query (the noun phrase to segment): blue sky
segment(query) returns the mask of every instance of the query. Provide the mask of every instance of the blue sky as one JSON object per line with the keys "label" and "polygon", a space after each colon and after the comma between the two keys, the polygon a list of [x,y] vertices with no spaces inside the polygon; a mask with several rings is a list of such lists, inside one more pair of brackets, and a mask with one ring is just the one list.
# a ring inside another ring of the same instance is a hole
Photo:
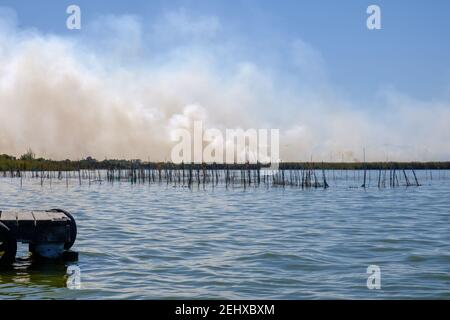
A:
{"label": "blue sky", "polygon": [[[82,156],[167,159],[173,144],[170,137],[175,130],[200,119],[213,128],[280,128],[280,152],[284,160],[308,160],[313,155],[316,160],[360,160],[364,146],[368,160],[450,160],[450,40],[450,2],[445,0],[347,1],[198,0],[158,1],[50,1],[0,0],[0,112],[11,113],[9,118],[0,119],[0,152],[20,154],[30,147],[39,155],[61,158]],[[76,31],[66,29],[66,7],[71,4],[80,5],[82,15],[82,30]],[[367,7],[372,4],[380,5],[382,30],[367,30]]]}
{"label": "blue sky", "polygon": [[[410,1],[403,0],[389,1],[338,1],[330,0],[308,1],[236,0],[230,1],[208,0],[174,1],[114,1],[108,0],[82,1],[62,1],[42,0],[31,5],[27,0],[1,0],[0,5],[12,8],[17,12],[20,27],[34,27],[44,32],[63,34],[71,33],[65,27],[65,8],[70,4],[78,4],[82,10],[83,24],[92,23],[99,15],[112,14],[118,15],[129,14],[140,16],[144,25],[150,25],[163,12],[182,8],[199,15],[216,16],[224,27],[221,36],[225,39],[234,33],[246,39],[248,47],[270,46],[274,39],[285,38],[300,38],[315,47],[322,54],[331,80],[339,85],[345,94],[351,95],[356,99],[363,100],[382,88],[390,86],[421,99],[427,99],[447,92],[450,79],[450,43],[448,39],[450,32],[450,2],[445,0],[427,1],[420,0]],[[382,10],[382,31],[368,31],[365,24],[367,16],[365,10],[369,4],[378,4]],[[260,57],[264,58],[264,52],[259,52]]]}

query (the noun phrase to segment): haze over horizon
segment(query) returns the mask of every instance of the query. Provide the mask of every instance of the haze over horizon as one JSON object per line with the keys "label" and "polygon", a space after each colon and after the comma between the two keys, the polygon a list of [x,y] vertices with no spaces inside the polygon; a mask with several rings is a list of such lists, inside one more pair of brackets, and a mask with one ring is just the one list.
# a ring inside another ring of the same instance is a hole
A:
{"label": "haze over horizon", "polygon": [[450,23],[444,12],[450,12],[450,2],[437,1],[431,5],[425,1],[392,3],[377,1],[382,10],[382,31],[368,31],[365,23],[368,0],[357,4],[339,4],[321,0],[322,6],[310,1],[287,1],[282,7],[275,2],[239,1],[228,7],[225,1],[175,1],[170,3],[139,1],[133,3],[76,1],[82,12],[82,30],[74,31],[65,29],[67,0],[55,5],[52,1],[42,1],[42,10],[38,12],[24,1],[0,0],[0,154],[22,155],[29,147],[39,156],[56,159],[119,158],[158,161],[170,160],[174,130],[191,127],[194,120],[202,120],[207,128],[227,129],[280,128],[280,153],[283,161],[334,161],[362,160],[365,147],[367,161],[450,161],[450,45],[447,40]]}

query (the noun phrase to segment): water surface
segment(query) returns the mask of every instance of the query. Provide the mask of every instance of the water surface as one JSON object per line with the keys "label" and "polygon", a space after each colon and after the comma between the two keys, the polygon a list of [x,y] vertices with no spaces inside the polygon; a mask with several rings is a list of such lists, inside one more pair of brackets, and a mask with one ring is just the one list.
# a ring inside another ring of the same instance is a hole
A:
{"label": "water surface", "polygon": [[[422,187],[376,188],[374,174],[368,189],[359,188],[361,176],[353,173],[328,172],[330,188],[304,190],[289,187],[227,188],[223,185],[187,188],[170,184],[88,183],[78,184],[75,179],[66,186],[66,181],[45,181],[42,187],[39,180],[0,178],[0,209],[22,208],[35,209],[63,208],[72,212],[77,221],[79,231],[74,250],[78,251],[82,285],[80,291],[66,288],[66,263],[35,263],[29,258],[26,246],[19,247],[18,258],[12,269],[0,272],[0,299],[152,299],[195,298],[254,299],[429,298],[450,299],[450,172],[434,172],[432,181],[429,172],[419,172]],[[382,275],[381,290],[368,290],[366,268],[370,265],[379,265]]]}

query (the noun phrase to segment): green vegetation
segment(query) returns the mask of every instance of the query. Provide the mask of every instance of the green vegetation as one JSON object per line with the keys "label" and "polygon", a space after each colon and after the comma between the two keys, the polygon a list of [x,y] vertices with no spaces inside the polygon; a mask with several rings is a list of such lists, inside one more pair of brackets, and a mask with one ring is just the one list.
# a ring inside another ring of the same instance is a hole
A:
{"label": "green vegetation", "polygon": [[[195,168],[201,167],[211,169],[253,169],[264,166],[257,164],[236,164],[232,165],[216,164],[182,164],[147,162],[143,162],[140,160],[105,160],[99,161],[90,157],[79,161],[67,160],[59,161],[41,158],[36,158],[32,150],[28,150],[25,154],[18,158],[6,154],[0,155],[0,171],[66,171],[89,170],[112,169],[136,169],[140,168],[157,169]],[[280,163],[280,169],[300,169],[351,170],[413,169],[418,170],[425,169],[429,170],[450,169],[450,161],[448,162],[370,162],[366,163],[358,162],[330,162],[302,163],[298,162],[292,163]]]}

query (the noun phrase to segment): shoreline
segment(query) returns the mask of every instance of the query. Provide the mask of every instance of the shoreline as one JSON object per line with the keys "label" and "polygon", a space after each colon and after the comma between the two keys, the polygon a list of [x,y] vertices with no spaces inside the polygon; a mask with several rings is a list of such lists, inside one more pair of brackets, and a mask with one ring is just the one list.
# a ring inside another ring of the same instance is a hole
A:
{"label": "shoreline", "polygon": [[[107,159],[99,161],[90,157],[82,160],[55,160],[40,158],[25,157],[17,158],[13,156],[5,155],[0,155],[0,172],[11,171],[68,171],[91,170],[135,170],[144,169],[167,170],[195,170],[199,169],[206,170],[246,170],[269,169],[270,164],[253,163],[237,164],[211,163],[184,163],[178,164],[170,162],[150,162],[139,160],[129,160]],[[389,161],[391,162],[283,162],[279,163],[279,170],[300,170],[304,169],[313,170],[393,170],[450,170],[450,161],[432,161],[422,162],[418,161],[402,162]]]}

